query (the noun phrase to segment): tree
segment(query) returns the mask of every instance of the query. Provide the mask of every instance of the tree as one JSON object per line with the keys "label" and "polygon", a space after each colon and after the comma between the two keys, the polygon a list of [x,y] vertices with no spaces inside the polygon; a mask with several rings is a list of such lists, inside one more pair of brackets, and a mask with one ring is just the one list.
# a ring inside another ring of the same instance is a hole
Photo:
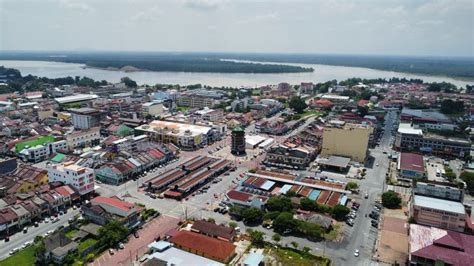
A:
{"label": "tree", "polygon": [[296,249],[297,249],[299,245],[297,242],[293,241],[292,240],[291,245]]}
{"label": "tree", "polygon": [[309,253],[311,250],[312,249],[306,246],[305,247],[304,246],[302,250],[303,254],[309,254]]}
{"label": "tree", "polygon": [[289,107],[295,111],[295,112],[300,113],[301,113],[308,107],[304,100],[297,96],[295,96],[291,98],[289,102]]}
{"label": "tree", "polygon": [[260,231],[254,230],[253,230],[249,233],[250,235],[250,240],[252,244],[258,247],[263,247],[264,243],[264,233]]}
{"label": "tree", "polygon": [[94,260],[95,254],[93,253],[89,253],[88,255],[87,253],[86,260],[88,262],[92,262]]}
{"label": "tree", "polygon": [[296,225],[296,221],[294,219],[292,214],[288,212],[281,212],[275,219],[273,223],[273,226],[276,232],[284,232],[287,230],[291,230],[295,229]]}
{"label": "tree", "polygon": [[273,220],[277,218],[280,213],[281,212],[276,211],[271,211],[273,212],[269,212],[265,213],[264,217],[262,218],[265,220]]}
{"label": "tree", "polygon": [[245,221],[246,222],[252,224],[261,222],[263,217],[263,213],[260,209],[252,207],[253,208],[246,208],[242,210],[242,216]]}
{"label": "tree", "polygon": [[234,229],[239,225],[235,222],[231,221],[230,223],[229,221],[229,227],[233,228]]}
{"label": "tree", "polygon": [[272,197],[267,201],[266,206],[267,210],[271,211],[288,212],[292,210],[292,206],[291,199],[285,196],[279,196],[277,197]]}
{"label": "tree", "polygon": [[354,190],[358,188],[360,186],[355,182],[351,181],[347,183],[346,188],[348,190]]}
{"label": "tree", "polygon": [[312,211],[316,211],[318,209],[317,204],[317,203],[312,200],[308,198],[305,197],[300,200],[300,205],[303,210]]}
{"label": "tree", "polygon": [[464,101],[454,101],[450,99],[446,99],[441,102],[441,109],[440,109],[442,113],[449,114],[460,113],[464,111]]}
{"label": "tree", "polygon": [[321,239],[323,232],[322,228],[318,225],[316,224],[303,221],[297,221],[297,229],[299,233],[307,237],[308,239],[313,240]]}
{"label": "tree", "polygon": [[127,87],[131,88],[135,88],[137,87],[137,83],[128,77],[123,77],[121,80],[121,82],[125,84]]}
{"label": "tree", "polygon": [[215,219],[211,217],[210,217],[206,220],[211,223],[215,223]]}
{"label": "tree", "polygon": [[331,212],[333,217],[337,220],[340,221],[345,219],[346,215],[347,215],[350,213],[350,209],[342,205],[339,204],[333,207]]}
{"label": "tree", "polygon": [[272,240],[278,243],[281,239],[281,236],[277,233],[276,233],[272,236]]}
{"label": "tree", "polygon": [[111,221],[99,229],[99,233],[98,242],[99,242],[101,246],[105,246],[110,247],[114,246],[117,244],[127,236],[128,232],[128,230],[124,225],[117,221]]}
{"label": "tree", "polygon": [[366,106],[357,106],[357,112],[359,115],[359,116],[363,117],[367,115],[368,113],[369,108]]}
{"label": "tree", "polygon": [[474,192],[474,173],[465,171],[461,173],[460,177],[466,184],[466,186],[467,190],[471,192],[471,193]]}
{"label": "tree", "polygon": [[384,207],[389,208],[399,208],[401,203],[401,199],[397,192],[392,191],[388,191],[382,194],[382,203]]}

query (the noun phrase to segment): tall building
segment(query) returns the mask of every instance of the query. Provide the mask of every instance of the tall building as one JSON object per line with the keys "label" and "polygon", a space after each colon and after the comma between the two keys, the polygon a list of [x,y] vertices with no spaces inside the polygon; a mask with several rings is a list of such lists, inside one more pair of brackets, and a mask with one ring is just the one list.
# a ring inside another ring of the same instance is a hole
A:
{"label": "tall building", "polygon": [[69,111],[71,112],[72,116],[72,122],[74,126],[74,128],[79,129],[90,129],[88,128],[99,126],[102,117],[102,113],[99,110],[91,108],[86,107],[84,108],[70,109]]}
{"label": "tall building", "polygon": [[240,127],[236,127],[232,130],[231,137],[232,142],[231,145],[231,153],[235,155],[240,155],[245,154],[245,149],[246,145],[245,138],[245,130]]}
{"label": "tall building", "polygon": [[79,195],[84,195],[94,190],[95,176],[94,170],[89,168],[76,165],[71,162],[61,164],[51,164],[47,165],[48,175],[49,182],[60,182],[71,186],[78,191]]}
{"label": "tall building", "polygon": [[355,161],[364,162],[367,155],[369,139],[372,131],[371,127],[367,125],[357,124],[349,124],[342,121],[332,121],[329,125],[324,128],[323,137],[323,143],[321,152],[321,156],[328,157],[332,155],[348,157]]}

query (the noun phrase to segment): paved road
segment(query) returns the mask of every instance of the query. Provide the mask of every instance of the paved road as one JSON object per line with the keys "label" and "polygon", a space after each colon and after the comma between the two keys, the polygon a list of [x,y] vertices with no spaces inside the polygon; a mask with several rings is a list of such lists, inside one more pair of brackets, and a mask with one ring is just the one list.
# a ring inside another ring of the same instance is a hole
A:
{"label": "paved road", "polygon": [[[305,239],[288,236],[282,238],[282,243],[290,243],[294,241],[298,243],[300,247],[309,246],[314,254],[328,256],[334,261],[334,265],[371,265],[374,246],[377,236],[377,230],[370,225],[370,219],[363,216],[370,212],[374,205],[374,201],[381,195],[389,162],[387,155],[382,152],[390,152],[390,148],[393,137],[392,132],[393,123],[397,118],[395,113],[389,113],[386,117],[385,131],[383,135],[379,146],[369,152],[374,160],[366,166],[367,174],[365,178],[359,182],[362,191],[369,193],[369,199],[364,199],[360,196],[354,196],[362,204],[353,228],[345,226],[342,241],[338,243],[334,242],[318,243],[312,242]],[[168,216],[179,218],[189,217],[202,218],[212,217],[219,223],[227,224],[230,220],[229,216],[212,212],[214,206],[223,198],[223,194],[231,187],[235,185],[232,181],[239,180],[239,174],[248,170],[248,169],[239,165],[237,171],[223,177],[223,181],[216,184],[210,184],[210,188],[207,193],[188,197],[188,199],[180,202],[170,199],[151,199],[138,189],[138,184],[150,178],[150,174],[138,181],[130,181],[119,186],[102,185],[98,192],[106,196],[118,195],[129,201],[145,204],[147,208],[153,208]],[[187,160],[197,153],[183,153],[183,157],[179,161],[159,170],[164,172]],[[274,232],[260,226],[258,229],[266,233],[269,241]],[[312,122],[315,118],[310,118],[306,123],[290,134],[294,134]],[[360,252],[360,257],[354,257],[354,252],[357,248]],[[213,147],[197,152],[204,154]],[[246,228],[245,224],[239,223],[244,232]],[[214,194],[218,194],[218,199],[214,198]]]}
{"label": "paved road", "polygon": [[10,237],[10,241],[5,243],[3,239],[0,245],[0,260],[1,260],[9,256],[9,253],[12,249],[21,247],[24,243],[29,241],[33,241],[36,236],[40,235],[44,235],[48,231],[57,229],[61,225],[65,226],[68,222],[68,219],[74,217],[74,215],[79,214],[79,210],[74,210],[70,209],[67,213],[59,217],[61,220],[55,223],[48,222],[50,223],[43,223],[45,222],[40,223],[38,227],[30,226],[27,234],[20,232]]}

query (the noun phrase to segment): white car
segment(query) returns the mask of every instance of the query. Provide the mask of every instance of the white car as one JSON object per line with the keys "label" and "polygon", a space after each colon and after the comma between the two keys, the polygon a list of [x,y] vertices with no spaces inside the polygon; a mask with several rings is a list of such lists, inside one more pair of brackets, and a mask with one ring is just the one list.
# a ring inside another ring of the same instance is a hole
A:
{"label": "white car", "polygon": [[377,163],[376,165],[378,168],[379,164],[379,163]]}
{"label": "white car", "polygon": [[354,256],[357,257],[359,256],[359,251],[357,248],[354,253]]}

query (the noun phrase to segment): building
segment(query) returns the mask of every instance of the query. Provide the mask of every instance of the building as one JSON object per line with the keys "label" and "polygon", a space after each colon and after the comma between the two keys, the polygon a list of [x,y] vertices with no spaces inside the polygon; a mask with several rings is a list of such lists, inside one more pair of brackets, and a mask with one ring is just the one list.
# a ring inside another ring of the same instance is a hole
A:
{"label": "building", "polygon": [[471,265],[474,261],[474,236],[446,230],[414,224],[410,224],[409,243],[409,261],[410,265],[418,265],[422,266],[429,265],[443,265],[462,266]]}
{"label": "building", "polygon": [[194,114],[204,121],[215,122],[220,121],[223,119],[224,115],[224,113],[222,109],[210,109],[206,107],[204,109],[196,111]]}
{"label": "building", "polygon": [[181,93],[178,98],[178,106],[189,107],[194,108],[198,108],[200,109],[205,107],[212,108],[220,103],[223,98],[224,98],[225,94],[224,92],[217,90],[195,89],[196,90],[191,90]]}
{"label": "building", "polygon": [[466,224],[466,214],[465,209],[462,203],[458,202],[423,196],[417,195],[416,194],[412,197],[412,201],[410,207],[410,213],[413,218],[418,224],[432,226],[459,232],[463,232]]}
{"label": "building", "polygon": [[258,147],[259,145],[260,144],[264,142],[267,138],[264,137],[259,135],[250,135],[245,137],[246,148],[250,149],[254,149]]}
{"label": "building", "polygon": [[116,197],[105,197],[99,196],[92,199],[88,205],[83,205],[81,208],[83,211],[85,217],[95,223],[100,225],[104,225],[112,220],[115,220],[121,222],[129,228],[135,228],[139,223],[139,212],[136,206],[132,203],[121,200]]}
{"label": "building", "polygon": [[232,130],[231,137],[231,153],[235,155],[242,155],[246,153],[245,149],[246,147],[245,135],[245,131],[240,127],[236,127]]}
{"label": "building", "polygon": [[54,99],[59,105],[63,105],[67,106],[68,105],[75,104],[80,103],[78,104],[87,103],[98,98],[98,96],[93,94],[77,94],[75,95],[68,96],[56,98]]}
{"label": "building", "polygon": [[415,109],[403,108],[401,112],[401,121],[407,123],[412,123],[421,129],[426,130],[433,130],[452,131],[457,129],[457,125],[453,124],[450,118],[436,110],[424,109]]}
{"label": "building", "polygon": [[405,178],[412,179],[414,178],[421,179],[425,178],[426,174],[425,166],[423,156],[418,154],[412,153],[406,153],[402,152],[399,157],[397,170],[398,170],[400,177]]}
{"label": "building", "polygon": [[64,260],[69,253],[74,251],[78,249],[78,244],[67,237],[63,231],[58,231],[47,237],[44,240],[45,253],[43,254],[45,261],[51,261],[57,264],[61,265]]}
{"label": "building", "polygon": [[101,121],[103,117],[103,114],[98,110],[93,108],[83,107],[85,108],[70,109],[73,124],[76,129],[88,129],[90,128],[99,126]]}
{"label": "building", "polygon": [[164,107],[163,103],[159,102],[148,102],[142,104],[142,112],[143,116],[149,116],[147,115],[155,116],[159,116],[163,115],[164,111]]}
{"label": "building", "polygon": [[413,193],[416,195],[438,198],[439,199],[450,200],[460,202],[464,202],[464,190],[460,189],[454,185],[452,185],[445,183],[441,183],[430,181],[432,182],[422,182],[418,181],[413,188]]}
{"label": "building", "polygon": [[0,209],[0,231],[1,233],[5,232],[8,234],[9,231],[13,229],[10,229],[18,226],[18,221],[19,219],[17,215],[10,207],[5,207],[7,208]]}
{"label": "building", "polygon": [[334,155],[352,158],[351,160],[359,162],[365,162],[367,155],[370,136],[372,132],[372,128],[368,125],[356,124],[351,124],[340,121],[334,121],[323,129],[323,140],[321,154],[322,156],[327,157]]}
{"label": "building", "polygon": [[187,251],[191,253],[198,254],[206,258],[214,260],[223,263],[229,263],[235,254],[235,250],[236,246],[226,241],[223,241],[210,237],[193,232],[184,231],[180,231],[175,235],[170,240],[174,245],[177,248]]}
{"label": "building", "polygon": [[69,150],[72,150],[76,148],[81,148],[93,146],[98,145],[100,142],[100,127],[94,127],[92,128],[86,129],[72,132],[72,133],[66,135],[66,139],[67,145]]}
{"label": "building", "polygon": [[232,243],[234,239],[236,236],[236,232],[234,228],[216,224],[214,222],[210,222],[205,220],[198,220],[193,223],[193,224],[191,228],[191,231],[205,235],[211,237],[216,238],[220,240],[227,241]]}
{"label": "building", "polygon": [[68,162],[63,164],[48,164],[47,166],[49,182],[60,182],[69,185],[75,189],[80,195],[84,195],[94,191],[95,175],[94,170],[89,168],[76,165],[71,162]]}
{"label": "building", "polygon": [[147,135],[152,140],[162,143],[172,143],[183,149],[191,150],[203,147],[210,141],[216,140],[220,138],[220,134],[210,127],[166,121],[155,120],[147,125],[143,125],[135,128],[135,135]]}
{"label": "building", "polygon": [[328,100],[335,103],[346,103],[350,101],[350,97],[349,96],[345,96],[329,94],[326,94],[322,96],[321,99],[326,100]]}
{"label": "building", "polygon": [[39,162],[45,160],[58,151],[67,149],[67,142],[64,140],[57,140],[52,136],[42,136],[19,142],[15,144],[15,151],[18,155],[23,161]]}
{"label": "building", "polygon": [[311,94],[313,93],[314,85],[312,82],[303,82],[300,84],[299,91],[302,94]]}
{"label": "building", "polygon": [[300,169],[305,169],[309,164],[315,158],[315,154],[309,150],[303,147],[289,147],[285,145],[278,145],[267,150],[266,157],[264,163],[271,166],[283,166]]}
{"label": "building", "polygon": [[434,134],[425,133],[420,129],[416,129],[410,124],[400,123],[395,140],[395,148],[401,151],[417,151],[426,153],[430,153],[438,155],[446,155],[464,158],[470,156],[471,146],[471,141],[464,139],[450,137],[446,137]]}

